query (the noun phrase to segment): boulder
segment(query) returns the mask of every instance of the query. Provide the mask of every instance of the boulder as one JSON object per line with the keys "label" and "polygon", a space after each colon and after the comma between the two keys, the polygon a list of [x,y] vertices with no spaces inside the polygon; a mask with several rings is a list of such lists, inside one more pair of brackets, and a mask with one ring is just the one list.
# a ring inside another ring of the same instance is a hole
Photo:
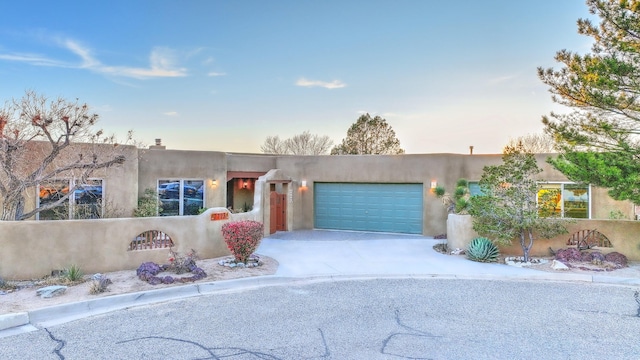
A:
{"label": "boulder", "polygon": [[551,266],[552,269],[555,270],[568,270],[569,268],[569,267],[560,261],[554,260],[553,259]]}
{"label": "boulder", "polygon": [[64,286],[54,285],[53,286],[49,286],[41,288],[36,290],[36,295],[41,297],[42,298],[49,298],[61,295],[65,293],[68,286]]}

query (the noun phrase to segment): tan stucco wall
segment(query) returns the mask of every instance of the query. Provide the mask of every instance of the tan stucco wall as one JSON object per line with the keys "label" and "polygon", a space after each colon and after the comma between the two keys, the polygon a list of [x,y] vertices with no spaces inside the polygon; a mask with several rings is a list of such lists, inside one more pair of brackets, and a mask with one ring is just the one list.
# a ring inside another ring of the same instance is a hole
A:
{"label": "tan stucco wall", "polygon": [[471,241],[479,235],[473,230],[473,223],[470,215],[465,215],[449,214],[447,218],[447,245],[450,250],[459,249],[466,249]]}
{"label": "tan stucco wall", "polygon": [[[569,247],[566,243],[573,233],[580,230],[591,230],[596,229],[607,237],[613,245],[613,248],[598,248],[598,250],[604,253],[615,251],[624,254],[629,260],[640,261],[640,239],[638,235],[640,232],[640,222],[628,220],[576,220],[572,223],[567,224],[568,233],[551,239],[536,239],[530,254],[533,256],[550,256],[549,248],[556,250]],[[511,246],[501,247],[501,253],[508,255],[522,255],[522,251],[518,240],[514,240]]]}
{"label": "tan stucco wall", "polygon": [[[611,242],[614,248],[597,248],[601,252],[606,253],[615,251],[624,254],[629,260],[640,261],[640,238],[636,235],[640,233],[640,222],[629,220],[581,220],[577,219],[566,224],[568,233],[549,239],[536,238],[529,255],[536,257],[545,257],[550,256],[549,248],[556,250],[569,247],[575,247],[566,244],[571,235],[580,230],[591,230],[595,229],[604,234]],[[450,248],[458,247],[463,249],[467,248],[470,241],[478,235],[472,229],[472,216],[465,216],[449,215],[449,223],[457,228],[448,235],[448,244]],[[500,250],[503,255],[522,256],[522,250],[519,239],[514,239],[510,246],[500,246]]]}
{"label": "tan stucco wall", "polygon": [[3,235],[0,241],[0,277],[7,279],[24,279],[39,278],[50,274],[52,270],[60,270],[73,265],[78,265],[86,273],[104,272],[120,270],[135,269],[143,262],[150,261],[161,263],[167,263],[168,249],[159,249],[127,251],[130,242],[138,235],[148,230],[160,230],[171,237],[175,245],[174,250],[184,254],[194,248],[202,259],[230,255],[221,233],[221,226],[227,222],[247,219],[261,221],[261,215],[258,211],[240,214],[230,214],[230,220],[211,221],[211,212],[226,212],[226,208],[213,208],[198,216],[186,216],[84,220],[21,222],[0,222],[0,231]]}
{"label": "tan stucco wall", "polygon": [[[147,189],[156,189],[158,180],[167,179],[204,180],[205,187],[204,200],[205,207],[226,207],[226,185],[227,169],[226,154],[221,152],[190,151],[172,150],[141,150],[138,174],[138,194],[142,194]],[[213,180],[217,181],[215,186]]]}

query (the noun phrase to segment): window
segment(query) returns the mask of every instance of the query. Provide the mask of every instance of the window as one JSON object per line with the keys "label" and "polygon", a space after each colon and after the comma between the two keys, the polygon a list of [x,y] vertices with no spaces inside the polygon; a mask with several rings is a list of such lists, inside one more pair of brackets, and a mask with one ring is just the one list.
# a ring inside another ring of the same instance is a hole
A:
{"label": "window", "polygon": [[158,195],[161,202],[163,210],[160,214],[162,216],[197,215],[204,206],[204,180],[163,179],[158,181]]}
{"label": "window", "polygon": [[590,186],[571,183],[544,183],[538,191],[538,204],[541,205],[539,212],[541,216],[550,216],[554,215],[566,218],[590,218]]}
{"label": "window", "polygon": [[[68,198],[52,208],[39,212],[35,217],[40,220],[88,219],[102,218],[103,212],[103,181],[99,179],[91,179],[86,182],[78,186]],[[38,207],[50,205],[55,203],[68,194],[70,189],[74,187],[74,181],[66,179],[48,181],[40,184],[38,192]]]}
{"label": "window", "polygon": [[468,183],[468,187],[470,196],[482,195],[482,191],[480,187],[479,182],[475,181],[469,181]]}

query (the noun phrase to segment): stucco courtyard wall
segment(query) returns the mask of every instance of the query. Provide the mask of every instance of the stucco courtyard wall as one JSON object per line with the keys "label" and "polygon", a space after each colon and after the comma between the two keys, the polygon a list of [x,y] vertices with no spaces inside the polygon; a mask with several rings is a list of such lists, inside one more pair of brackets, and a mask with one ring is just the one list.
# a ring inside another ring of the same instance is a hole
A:
{"label": "stucco courtyard wall", "polygon": [[[626,256],[629,260],[640,261],[640,222],[628,220],[596,220],[578,219],[566,224],[568,233],[549,239],[536,238],[529,255],[536,257],[547,257],[551,255],[549,249],[556,250],[575,246],[567,245],[567,240],[576,232],[582,230],[596,230],[605,235],[612,242],[613,248],[600,247],[596,250],[606,253],[616,251]],[[449,215],[450,232],[447,241],[449,248],[459,248],[466,249],[470,241],[477,236],[472,227],[472,216]],[[500,246],[500,251],[504,255],[522,256],[522,250],[519,240],[515,238],[509,246]]]}
{"label": "stucco courtyard wall", "polygon": [[136,269],[142,262],[151,261],[159,263],[166,263],[168,258],[168,249],[128,250],[129,244],[138,235],[148,230],[159,230],[170,236],[175,244],[173,250],[184,254],[194,249],[202,259],[230,255],[220,231],[223,224],[230,221],[247,220],[262,221],[259,211],[237,214],[229,214],[229,220],[211,220],[211,213],[228,213],[227,208],[211,208],[201,215],[195,216],[184,216],[55,221],[20,221],[0,222],[0,231],[3,235],[0,241],[0,277],[7,279],[24,279],[39,278],[50,274],[52,270],[60,270],[73,265],[78,265],[86,273],[104,272],[131,269]]}

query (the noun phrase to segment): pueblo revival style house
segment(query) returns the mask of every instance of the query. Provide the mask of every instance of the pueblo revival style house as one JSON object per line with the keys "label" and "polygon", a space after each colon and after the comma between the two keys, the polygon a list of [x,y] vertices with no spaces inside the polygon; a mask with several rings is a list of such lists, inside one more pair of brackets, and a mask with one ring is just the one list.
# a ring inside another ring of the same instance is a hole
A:
{"label": "pueblo revival style house", "polygon": [[[139,199],[149,188],[156,193],[162,206],[159,216],[182,216],[197,215],[207,208],[223,207],[237,213],[252,210],[257,200],[264,203],[264,219],[269,232],[303,229],[333,229],[406,233],[430,236],[446,233],[446,211],[432,189],[439,185],[452,190],[457,180],[463,178],[469,181],[472,194],[479,191],[477,184],[484,166],[501,164],[501,155],[426,154],[311,156],[250,154],[208,151],[167,150],[159,141],[148,149],[127,148],[128,159],[123,166],[101,171],[75,191],[66,203],[53,210],[38,214],[34,220],[112,217],[131,217]],[[632,203],[612,200],[605,189],[573,183],[544,161],[549,155],[537,155],[539,165],[543,170],[539,177],[543,191],[553,191],[556,195],[556,210],[561,217],[589,219],[609,219],[612,215],[635,220],[635,210]],[[28,196],[27,208],[55,201],[73,185],[74,179],[60,178],[45,184]],[[274,175],[265,182],[262,199],[256,199],[257,180],[271,171]]]}
{"label": "pueblo revival style house", "polygon": [[[264,235],[282,231],[309,229],[348,230],[416,234],[428,236],[447,234],[447,245],[463,249],[474,236],[468,217],[448,214],[432,190],[440,184],[451,191],[459,178],[468,179],[472,194],[479,191],[477,183],[485,166],[501,164],[501,155],[432,154],[309,156],[249,154],[204,151],[166,150],[160,143],[148,149],[122,147],[127,159],[121,166],[96,171],[93,177],[77,185],[78,179],[62,176],[25,192],[25,212],[51,202],[61,202],[54,209],[42,212],[27,221],[0,221],[0,277],[7,279],[39,278],[75,263],[87,273],[134,269],[144,262],[165,263],[168,249],[181,253],[196,249],[201,259],[230,255],[220,229],[229,221],[254,220],[264,224]],[[550,240],[536,240],[531,256],[546,256],[549,248],[558,249],[582,241],[585,234],[607,246],[607,251],[618,251],[633,260],[640,260],[637,234],[640,230],[633,204],[612,200],[605,189],[572,183],[544,161],[549,155],[537,155],[538,163],[543,170],[540,174],[541,192],[552,192],[558,216],[579,219],[572,223],[568,234]],[[151,193],[148,217],[132,217],[140,198]],[[500,250],[504,254],[520,254],[518,244]],[[63,194],[69,194],[69,201],[60,201]],[[87,219],[65,221],[60,219]]]}

